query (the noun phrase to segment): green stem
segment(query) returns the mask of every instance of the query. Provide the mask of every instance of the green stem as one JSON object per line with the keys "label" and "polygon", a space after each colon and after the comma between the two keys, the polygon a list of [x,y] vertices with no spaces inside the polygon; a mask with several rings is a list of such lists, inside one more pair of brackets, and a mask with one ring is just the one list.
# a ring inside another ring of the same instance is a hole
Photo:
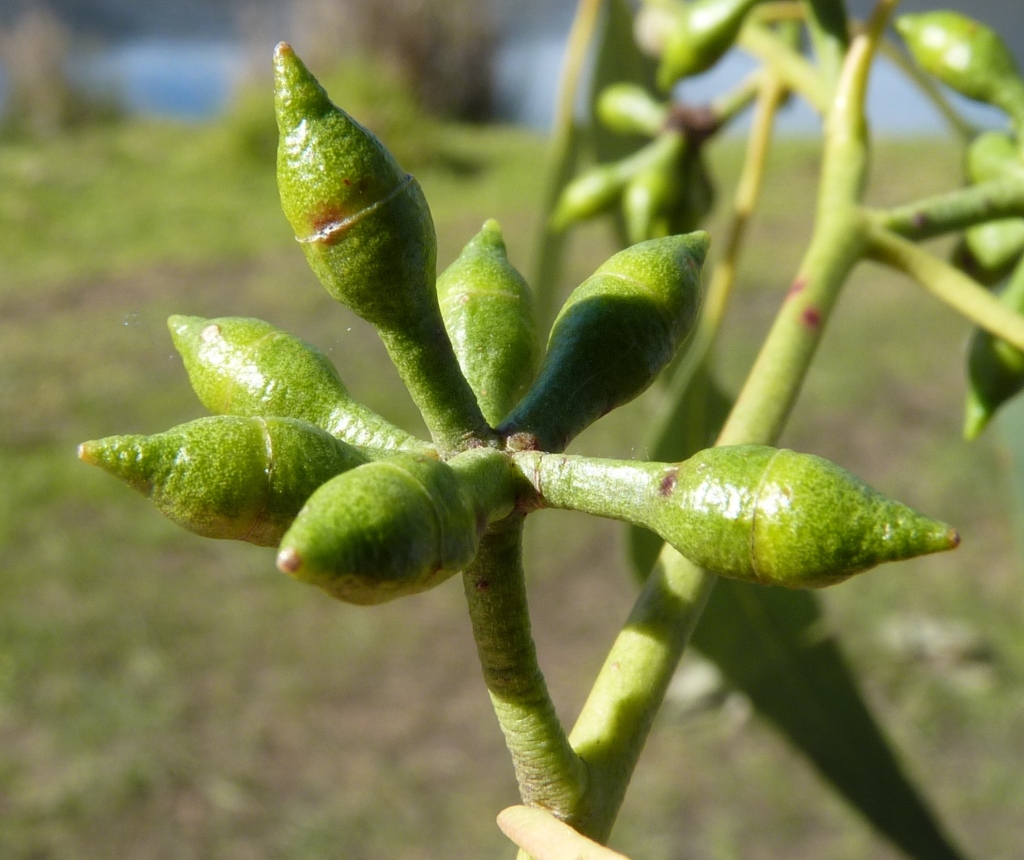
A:
{"label": "green stem", "polygon": [[588,780],[587,767],[570,746],[549,695],[538,661],[531,632],[522,562],[523,515],[517,513],[492,526],[481,540],[479,553],[463,574],[464,588],[485,683],[512,758],[523,803],[544,807],[560,818],[571,819],[585,792]]}
{"label": "green stem", "polygon": [[551,228],[547,215],[553,212],[560,194],[575,172],[579,158],[581,131],[575,119],[576,102],[584,67],[606,0],[580,0],[567,42],[564,64],[561,72],[552,147],[552,151],[555,155],[546,184],[541,211],[545,217],[541,218],[537,244],[538,254],[534,267],[535,311],[537,320],[544,331],[554,316],[562,252],[566,237]]}
{"label": "green stem", "polygon": [[873,228],[869,235],[869,251],[872,258],[905,273],[978,326],[1005,340],[1018,349],[1024,350],[1024,316],[1010,311],[997,297],[959,270],[903,238],[883,229]]}
{"label": "green stem", "polygon": [[782,80],[789,89],[805,98],[819,113],[826,113],[829,107],[829,97],[828,92],[811,63],[765,26],[751,22],[743,28],[737,41],[738,46],[762,61]]}
{"label": "green stem", "polygon": [[[890,4],[882,3],[868,33],[856,39],[848,53],[826,129],[826,150],[816,230],[801,269],[719,440],[719,444],[775,444],[803,382],[829,314],[849,272],[865,250],[866,225],[857,205],[867,163],[867,131],[863,116],[863,97],[868,70]],[[710,595],[716,577],[698,568],[666,545],[645,585],[623,630],[615,642],[569,739],[590,767],[591,777],[587,814],[576,823],[584,833],[601,841],[607,837],[654,717],[678,661]],[[792,81],[779,73],[788,86]]]}
{"label": "green stem", "polygon": [[588,765],[591,781],[584,814],[570,821],[580,832],[602,843],[607,840],[631,777],[669,683],[709,597],[716,578],[699,570],[673,550],[662,554],[609,653],[569,738],[573,747]]}
{"label": "green stem", "polygon": [[435,444],[441,452],[461,451],[475,440],[490,444],[496,439],[483,416],[475,396],[460,369],[449,339],[442,326],[439,330],[424,331],[414,338],[403,333],[380,328],[378,332],[398,372],[423,416]]}
{"label": "green stem", "polygon": [[869,217],[876,226],[916,241],[926,239],[989,221],[1024,215],[1024,178],[1008,177],[985,182],[926,198],[907,205],[869,212]]}

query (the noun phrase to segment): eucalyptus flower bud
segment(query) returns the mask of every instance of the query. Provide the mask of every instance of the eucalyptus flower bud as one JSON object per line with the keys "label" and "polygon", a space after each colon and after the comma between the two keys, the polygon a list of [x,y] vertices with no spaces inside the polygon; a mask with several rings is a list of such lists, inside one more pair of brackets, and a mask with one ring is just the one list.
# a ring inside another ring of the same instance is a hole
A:
{"label": "eucalyptus flower bud", "polygon": [[486,420],[493,425],[498,424],[527,390],[536,373],[538,353],[532,294],[528,285],[508,259],[500,227],[496,221],[490,219],[439,278],[437,287],[442,317],[463,373],[474,392]]}
{"label": "eucalyptus flower bud", "polygon": [[329,481],[313,494],[281,542],[277,565],[284,572],[304,582],[317,585],[337,599],[356,604],[376,604],[432,588],[468,564],[476,555],[480,538],[490,522],[510,514],[515,498],[510,463],[505,455],[492,449],[477,449],[453,458],[451,466],[424,455],[403,454],[366,464]]}
{"label": "eucalyptus flower bud", "polygon": [[416,180],[400,168],[388,151],[372,134],[331,103],[324,90],[284,42],[274,52],[275,98],[280,137],[277,172],[282,206],[309,263],[329,293],[376,327],[399,373],[420,410],[438,447],[445,451],[458,450],[473,441],[489,440],[492,436],[466,380],[462,376],[439,312],[436,291],[436,238],[429,208]]}
{"label": "eucalyptus flower bud", "polygon": [[997,106],[1018,120],[1024,119],[1024,85],[1012,54],[998,34],[983,24],[954,11],[934,11],[900,16],[894,23],[918,65],[947,85],[967,97]]}
{"label": "eucalyptus flower bud", "polygon": [[[967,368],[968,386],[963,435],[968,441],[977,438],[1000,407],[1024,389],[1024,354],[1014,346],[982,329],[975,329],[969,342]],[[1024,263],[1019,263],[1010,282],[1000,295],[1001,302],[1016,313],[1024,312]]]}
{"label": "eucalyptus flower bud", "polygon": [[205,407],[216,414],[268,417],[272,416],[296,418],[315,425],[376,457],[405,448],[425,448],[425,444],[351,398],[332,363],[319,349],[259,319],[234,317],[210,319],[178,315],[168,318],[173,343],[183,359],[192,387]]}
{"label": "eucalyptus flower bud", "polygon": [[264,546],[275,546],[309,496],[324,482],[367,461],[364,454],[315,426],[291,418],[218,416],[199,419],[155,435],[122,435],[83,443],[78,450],[79,458],[106,470],[152,500],[160,512],[189,531],[205,537],[241,540]]}
{"label": "eucalyptus flower bud", "polygon": [[643,87],[635,84],[620,83],[608,86],[601,92],[596,105],[596,113],[602,124],[612,131],[622,134],[641,134],[653,137],[657,136],[665,124],[668,114],[668,108],[654,99]]}
{"label": "eucalyptus flower bud", "polygon": [[[1008,218],[975,225],[965,231],[964,238],[970,253],[985,273],[1002,273],[1014,264],[1024,251],[1024,218]],[[972,184],[1013,177],[1018,178],[1024,177],[1024,164],[1018,155],[1017,148],[1009,136],[999,132],[986,132],[975,138],[967,149],[966,162],[966,172]]]}
{"label": "eucalyptus flower bud", "polygon": [[689,333],[700,305],[700,275],[708,244],[707,233],[697,232],[682,236],[672,236],[635,245],[613,256],[570,295],[552,326],[547,353],[536,381],[499,429],[512,448],[561,451],[575,435],[606,413],[636,397],[647,388],[668,363]]}
{"label": "eucalyptus flower bud", "polygon": [[678,131],[669,131],[661,134],[653,141],[628,157],[615,162],[597,165],[579,175],[563,189],[550,220],[552,229],[559,231],[578,221],[585,220],[608,210],[619,200],[628,183],[639,174],[653,166],[674,162],[685,147],[685,137]]}
{"label": "eucalyptus flower bud", "polygon": [[679,8],[666,38],[657,75],[658,86],[667,91],[680,79],[706,71],[717,62],[734,43],[746,16],[760,0],[694,0]]}
{"label": "eucalyptus flower bud", "polygon": [[525,452],[514,455],[519,469],[536,493],[538,505],[578,510],[624,521],[650,529],[699,566],[718,575],[763,584],[802,589],[830,586],[879,564],[955,548],[960,540],[953,529],[880,494],[846,471],[821,457],[761,446],[708,448],[680,464],[609,461]]}

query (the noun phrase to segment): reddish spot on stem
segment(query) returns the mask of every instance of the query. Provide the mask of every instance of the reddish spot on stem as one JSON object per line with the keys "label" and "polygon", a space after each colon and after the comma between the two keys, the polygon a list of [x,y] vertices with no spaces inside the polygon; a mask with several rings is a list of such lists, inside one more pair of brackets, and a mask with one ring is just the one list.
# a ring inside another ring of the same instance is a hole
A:
{"label": "reddish spot on stem", "polygon": [[678,479],[678,469],[672,469],[665,474],[660,483],[659,488],[659,492],[661,496],[666,497],[670,496],[674,491],[676,487]]}
{"label": "reddish spot on stem", "polygon": [[911,221],[913,225],[916,229],[923,229],[927,227],[929,220],[926,213],[919,211],[912,216]]}
{"label": "reddish spot on stem", "polygon": [[300,555],[296,549],[289,547],[281,550],[277,557],[277,565],[280,570],[288,574],[293,574],[298,571],[302,564],[302,560]]}
{"label": "reddish spot on stem", "polygon": [[489,582],[485,579],[476,580],[475,587],[478,591],[487,591],[489,588]]}
{"label": "reddish spot on stem", "polygon": [[961,538],[958,532],[954,529],[950,529],[948,535],[951,548],[958,547],[961,541]]}
{"label": "reddish spot on stem", "polygon": [[794,280],[788,292],[788,296],[792,296],[796,295],[804,290],[806,286],[806,279],[801,277]]}
{"label": "reddish spot on stem", "polygon": [[352,184],[350,179],[344,177],[343,181],[344,185],[348,187]]}
{"label": "reddish spot on stem", "polygon": [[804,309],[801,315],[801,322],[809,328],[816,329],[820,327],[822,319],[820,310],[816,307],[812,305]]}

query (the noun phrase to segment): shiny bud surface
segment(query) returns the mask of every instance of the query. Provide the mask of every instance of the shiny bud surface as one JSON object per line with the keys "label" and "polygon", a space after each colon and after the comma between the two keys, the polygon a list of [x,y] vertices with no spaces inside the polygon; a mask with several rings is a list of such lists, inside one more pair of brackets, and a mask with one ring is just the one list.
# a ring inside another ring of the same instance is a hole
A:
{"label": "shiny bud surface", "polygon": [[178,315],[167,320],[175,346],[181,355],[194,390],[205,407],[215,414],[288,417],[302,420],[322,428],[346,442],[367,449],[374,457],[406,447],[426,447],[423,443],[351,398],[332,363],[318,348],[263,321],[252,318],[229,317],[212,319]]}
{"label": "shiny bud surface", "polygon": [[689,333],[701,302],[700,275],[708,245],[707,233],[698,232],[639,243],[613,256],[570,295],[552,326],[547,353],[536,381],[499,429],[514,449],[528,447],[545,451],[562,451],[573,437],[603,415],[642,393],[665,367]]}
{"label": "shiny bud surface", "polygon": [[342,472],[366,462],[365,455],[322,430],[304,422],[286,418],[255,418],[219,416],[199,419],[154,435],[121,435],[84,443],[78,448],[78,458],[104,469],[150,499],[164,515],[191,532],[206,537],[241,540],[264,546],[275,546],[309,496],[322,484]]}

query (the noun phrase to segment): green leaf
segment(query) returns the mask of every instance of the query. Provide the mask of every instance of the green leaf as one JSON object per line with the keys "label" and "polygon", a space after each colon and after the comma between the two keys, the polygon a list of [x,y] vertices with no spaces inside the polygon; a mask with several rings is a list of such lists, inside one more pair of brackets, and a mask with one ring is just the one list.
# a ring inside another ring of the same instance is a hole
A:
{"label": "green leaf", "polygon": [[730,683],[744,692],[762,715],[768,718],[869,821],[910,856],[924,860],[955,860],[962,856],[943,833],[938,822],[905,773],[858,690],[857,683],[834,638],[825,633],[819,602],[812,594],[721,580],[715,587],[692,643],[719,666]]}

